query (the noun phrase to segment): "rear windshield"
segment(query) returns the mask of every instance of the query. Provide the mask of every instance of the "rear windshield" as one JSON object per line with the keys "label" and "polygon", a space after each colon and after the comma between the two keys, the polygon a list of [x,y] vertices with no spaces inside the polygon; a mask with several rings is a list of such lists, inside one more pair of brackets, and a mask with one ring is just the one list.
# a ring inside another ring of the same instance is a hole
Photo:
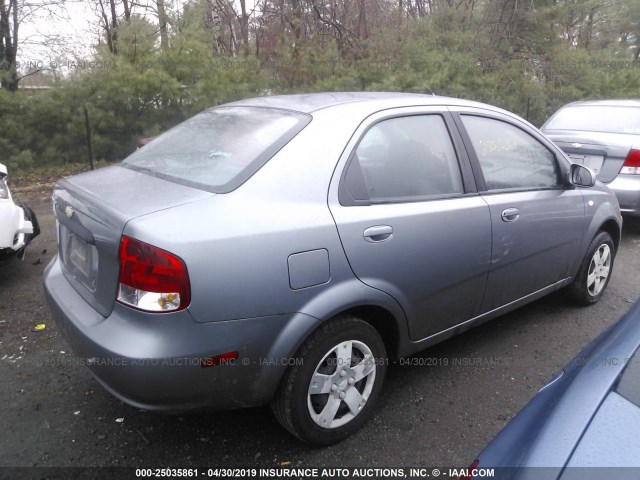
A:
{"label": "rear windshield", "polygon": [[586,131],[610,133],[633,134],[640,134],[640,108],[634,107],[612,106],[570,106],[560,110],[543,126],[544,130],[569,130]]}
{"label": "rear windshield", "polygon": [[309,123],[311,117],[300,113],[277,109],[254,107],[219,107],[207,110],[184,122],[156,138],[124,160],[122,166],[183,184],[217,193],[227,193],[238,187],[252,175]]}

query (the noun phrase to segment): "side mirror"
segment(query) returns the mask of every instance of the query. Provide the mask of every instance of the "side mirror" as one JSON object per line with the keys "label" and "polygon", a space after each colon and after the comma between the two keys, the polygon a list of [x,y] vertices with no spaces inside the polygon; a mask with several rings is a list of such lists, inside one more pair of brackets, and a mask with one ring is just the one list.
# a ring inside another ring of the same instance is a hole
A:
{"label": "side mirror", "polygon": [[6,166],[5,165],[0,163],[0,180],[8,175],[8,171]]}
{"label": "side mirror", "polygon": [[595,185],[596,179],[595,173],[591,170],[583,165],[577,164],[572,164],[570,167],[569,180],[571,185],[582,187],[592,187]]}

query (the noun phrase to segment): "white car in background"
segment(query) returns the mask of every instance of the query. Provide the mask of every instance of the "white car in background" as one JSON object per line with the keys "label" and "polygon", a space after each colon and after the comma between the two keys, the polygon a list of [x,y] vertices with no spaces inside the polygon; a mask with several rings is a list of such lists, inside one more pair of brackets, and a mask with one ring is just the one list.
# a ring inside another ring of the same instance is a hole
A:
{"label": "white car in background", "polygon": [[8,172],[5,165],[0,164],[0,261],[16,256],[22,260],[24,257],[25,249],[31,240],[37,236],[40,232],[36,217],[32,210],[20,203],[16,204],[13,200],[7,184],[7,178]]}

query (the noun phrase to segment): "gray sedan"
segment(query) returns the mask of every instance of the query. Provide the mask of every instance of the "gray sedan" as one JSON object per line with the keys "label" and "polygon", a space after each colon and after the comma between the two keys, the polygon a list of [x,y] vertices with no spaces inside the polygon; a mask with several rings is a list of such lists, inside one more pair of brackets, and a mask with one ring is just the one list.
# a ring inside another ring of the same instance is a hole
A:
{"label": "gray sedan", "polygon": [[597,174],[597,178],[608,185],[614,192],[619,200],[621,211],[626,215],[640,216],[640,100],[600,100],[575,102],[560,108],[542,127],[542,131],[566,152],[572,162],[585,165],[590,168]]}
{"label": "gray sedan", "polygon": [[45,289],[59,328],[98,381],[118,398],[139,408],[167,411],[201,408],[238,408],[270,403],[278,420],[292,433],[308,443],[331,444],[353,433],[370,417],[383,385],[388,361],[416,352],[563,287],[582,305],[598,302],[605,291],[620,240],[621,217],[615,196],[583,165],[572,165],[556,146],[520,117],[484,104],[434,96],[388,93],[330,93],[257,98],[211,108],[172,129],[115,166],[59,180],[52,197],[58,224],[59,252],[45,270]]}

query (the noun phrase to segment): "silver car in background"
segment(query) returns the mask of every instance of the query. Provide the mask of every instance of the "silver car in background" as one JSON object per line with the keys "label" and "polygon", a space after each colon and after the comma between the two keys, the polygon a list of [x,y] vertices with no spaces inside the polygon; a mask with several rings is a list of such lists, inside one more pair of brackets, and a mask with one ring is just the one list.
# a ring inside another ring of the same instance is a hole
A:
{"label": "silver car in background", "polygon": [[622,213],[640,217],[640,100],[601,100],[575,102],[562,107],[541,127],[542,131],[558,145],[569,157],[572,162],[585,165],[595,171],[598,179],[609,186],[617,196]]}
{"label": "silver car in background", "polygon": [[594,303],[604,295],[620,240],[622,221],[615,196],[584,166],[571,164],[562,152],[535,128],[513,114],[487,105],[444,97],[391,93],[331,93],[257,98],[214,107],[173,128],[117,165],[59,180],[53,194],[60,248],[44,274],[45,291],[60,330],[99,382],[114,395],[137,408],[166,411],[211,407],[222,409],[270,404],[280,423],[298,438],[313,444],[333,444],[354,432],[371,416],[385,378],[388,361],[412,354],[563,287],[582,305]]}

